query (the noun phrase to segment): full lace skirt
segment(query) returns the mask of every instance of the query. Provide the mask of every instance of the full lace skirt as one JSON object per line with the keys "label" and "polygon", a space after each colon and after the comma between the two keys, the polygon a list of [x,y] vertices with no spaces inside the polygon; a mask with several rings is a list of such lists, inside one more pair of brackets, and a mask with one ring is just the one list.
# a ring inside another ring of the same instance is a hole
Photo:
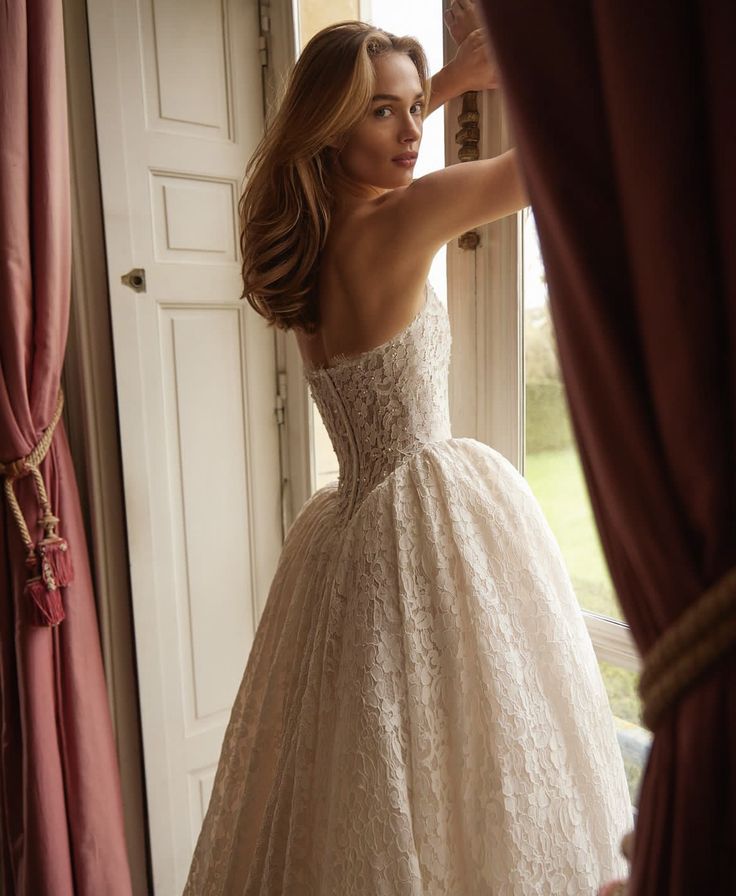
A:
{"label": "full lace skirt", "polygon": [[627,872],[618,844],[632,824],[629,794],[610,710],[592,646],[557,544],[525,479],[495,450],[468,438],[430,443],[396,469],[366,497],[347,522],[339,519],[336,485],[322,488],[307,502],[289,531],[226,732],[209,806],[192,862],[184,896],[503,896],[592,895],[599,884]]}

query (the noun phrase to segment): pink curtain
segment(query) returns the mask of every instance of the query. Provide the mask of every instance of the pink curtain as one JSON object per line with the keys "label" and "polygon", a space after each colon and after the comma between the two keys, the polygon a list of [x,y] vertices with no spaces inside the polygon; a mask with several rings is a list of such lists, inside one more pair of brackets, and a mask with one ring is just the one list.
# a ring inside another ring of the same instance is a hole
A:
{"label": "pink curtain", "polygon": [[[39,570],[27,568],[28,550],[7,494],[0,496],[0,687],[2,734],[0,745],[0,829],[2,840],[2,882],[6,896],[126,896],[132,892],[123,831],[122,803],[114,742],[108,706],[86,542],[69,448],[61,419],[39,470],[50,513],[59,519],[54,531],[67,542],[74,567],[68,585],[58,588],[65,617],[53,626],[39,614],[27,591],[26,580]],[[70,296],[70,211],[65,68],[61,0],[14,0],[3,5],[0,21],[0,462],[6,465],[30,454],[55,415],[67,333]],[[13,492],[35,548],[50,531],[39,524],[41,508],[33,475],[13,479]],[[49,593],[38,580],[40,598]],[[68,564],[56,567],[59,577]]]}
{"label": "pink curtain", "polygon": [[[563,374],[581,458],[602,543],[624,613],[648,669],[653,669],[653,650],[695,612],[717,607],[699,636],[691,629],[672,653],[684,657],[692,641],[715,652],[700,668],[695,653],[680,668],[695,676],[658,714],[648,698],[646,716],[655,736],[641,789],[629,896],[733,896],[736,892],[736,535],[736,163],[736,3],[710,0],[699,3],[508,0],[482,0],[539,232]],[[674,660],[653,678],[676,682]],[[721,590],[718,602],[704,604],[700,598],[715,585]]]}

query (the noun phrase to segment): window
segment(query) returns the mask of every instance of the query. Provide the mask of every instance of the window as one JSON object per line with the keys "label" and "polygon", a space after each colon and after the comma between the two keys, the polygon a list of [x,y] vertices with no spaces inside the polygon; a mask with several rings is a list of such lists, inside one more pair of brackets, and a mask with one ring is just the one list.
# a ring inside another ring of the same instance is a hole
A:
{"label": "window", "polygon": [[[522,211],[523,303],[525,422],[525,474],[559,543],[579,602],[590,624],[597,627],[600,637],[590,632],[600,657],[600,640],[605,634],[614,639],[626,628],[602,551],[572,430],[559,366],[540,249],[531,208]],[[641,726],[641,708],[637,690],[636,663],[620,664],[626,653],[626,645],[622,642],[619,663],[600,660],[600,668],[616,723],[632,799],[635,803],[650,741],[650,734]]]}
{"label": "window", "polygon": [[[412,35],[419,40],[428,58],[430,71],[434,73],[443,66],[443,37],[442,0],[381,0],[347,3],[336,0],[316,4],[311,0],[300,0],[300,32],[302,47],[316,31],[330,23],[356,17],[397,35]],[[327,433],[315,405],[310,401],[310,418],[312,434],[312,456],[311,475],[312,491],[317,489],[338,477],[338,464]],[[443,110],[438,109],[425,121],[420,152],[414,171],[414,178],[445,166],[445,145]],[[446,248],[442,248],[436,255],[430,270],[429,278],[441,300],[447,304]]]}
{"label": "window", "polygon": [[[451,373],[451,403],[454,435],[476,437],[500,451],[520,469],[527,478],[559,542],[594,645],[616,724],[633,804],[637,802],[638,787],[652,737],[640,724],[640,705],[636,685],[640,662],[616,598],[600,545],[571,428],[557,358],[542,261],[531,209],[478,230],[480,241],[476,250],[459,249],[456,239],[436,256],[429,277],[439,296],[448,304],[453,328],[453,369]],[[394,33],[415,35],[426,50],[432,73],[443,66],[443,0],[298,0],[301,43],[330,22],[359,17]],[[458,98],[448,105],[445,116],[438,110],[426,121],[416,177],[446,165],[445,147],[453,148],[461,102]],[[309,494],[337,477],[337,461],[317,411],[310,400],[306,407],[310,464],[307,489]],[[482,156],[495,156],[512,144],[503,101],[495,91],[479,97]],[[301,441],[291,454],[305,455]]]}

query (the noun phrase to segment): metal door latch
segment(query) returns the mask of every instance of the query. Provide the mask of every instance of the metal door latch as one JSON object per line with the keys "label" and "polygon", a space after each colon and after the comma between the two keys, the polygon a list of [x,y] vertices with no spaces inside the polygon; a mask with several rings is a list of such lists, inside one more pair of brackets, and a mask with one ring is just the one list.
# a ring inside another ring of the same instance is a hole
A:
{"label": "metal door latch", "polygon": [[121,282],[125,285],[137,292],[146,292],[145,269],[134,268],[121,277]]}

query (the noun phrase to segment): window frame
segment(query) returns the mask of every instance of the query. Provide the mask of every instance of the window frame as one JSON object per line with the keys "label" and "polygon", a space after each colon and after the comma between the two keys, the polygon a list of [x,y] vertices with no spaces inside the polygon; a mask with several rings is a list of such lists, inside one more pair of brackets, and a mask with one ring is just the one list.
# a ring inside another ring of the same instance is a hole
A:
{"label": "window frame", "polygon": [[[462,249],[457,238],[447,244],[447,275],[448,309],[453,337],[449,390],[453,436],[474,438],[496,448],[524,475],[525,427],[523,296],[523,225],[521,213],[475,229],[480,239],[476,249]],[[311,404],[296,341],[280,331],[276,333],[278,390],[286,408],[283,427],[284,454],[283,463],[285,530],[312,494],[317,472]],[[640,658],[627,623],[601,616],[581,609],[598,659],[623,668],[640,672]],[[479,157],[489,159],[514,145],[508,113],[499,90],[477,93],[480,127]],[[458,117],[462,108],[462,97],[455,98],[443,107],[446,164],[457,161]],[[298,23],[286,16],[277,18],[281,40],[274,40],[274,46],[292,46],[292,52],[274,61],[271,75],[293,63]],[[444,32],[444,57],[449,60],[456,50],[446,28]],[[361,0],[361,15],[369,11],[370,0]]]}
{"label": "window frame", "polygon": [[[457,238],[448,245],[448,306],[453,334],[453,359],[450,375],[451,414],[454,435],[475,438],[499,450],[524,476],[525,431],[524,332],[523,305],[523,222],[521,212],[477,229],[481,241],[475,249],[461,249]],[[641,660],[629,627],[625,622],[596,614],[581,607],[597,658],[616,666],[640,672]],[[508,113],[499,91],[482,91],[478,96],[481,138],[479,148],[481,158],[494,157],[514,145]],[[463,99],[456,98],[446,105],[446,156],[450,165],[458,157],[454,137]]]}

